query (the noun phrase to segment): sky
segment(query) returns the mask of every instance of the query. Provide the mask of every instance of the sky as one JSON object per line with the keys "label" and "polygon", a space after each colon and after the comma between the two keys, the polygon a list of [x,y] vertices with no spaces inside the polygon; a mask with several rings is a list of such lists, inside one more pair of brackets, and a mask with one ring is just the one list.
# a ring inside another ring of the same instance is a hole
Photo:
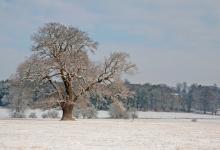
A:
{"label": "sky", "polygon": [[71,25],[89,33],[90,37],[99,43],[98,49],[95,55],[93,56],[95,60],[101,60],[112,52],[117,51],[123,51],[130,54],[130,59],[138,66],[138,71],[133,76],[126,76],[127,79],[133,83],[141,83],[164,84],[174,86],[180,82],[196,83],[206,85],[220,84],[220,0],[110,0],[106,1],[102,0],[0,0],[0,80],[7,79],[10,75],[16,71],[16,67],[29,56],[31,55],[31,35],[41,26],[49,22],[58,22],[67,25]]}

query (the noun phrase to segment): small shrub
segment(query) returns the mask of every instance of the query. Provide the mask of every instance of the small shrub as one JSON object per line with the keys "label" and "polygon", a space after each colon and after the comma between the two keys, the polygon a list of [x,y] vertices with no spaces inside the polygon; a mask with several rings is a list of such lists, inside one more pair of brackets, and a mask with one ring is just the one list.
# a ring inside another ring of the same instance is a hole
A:
{"label": "small shrub", "polygon": [[59,116],[58,112],[55,110],[49,110],[48,112],[44,113],[41,115],[43,119],[44,118],[58,118]]}
{"label": "small shrub", "polygon": [[12,112],[11,117],[14,118],[26,118],[26,116],[24,112]]}
{"label": "small shrub", "polygon": [[52,111],[48,111],[47,115],[48,113],[48,118],[58,118],[59,116],[58,117],[58,112],[55,110],[50,110]]}
{"label": "small shrub", "polygon": [[199,121],[195,118],[194,118],[190,121],[195,122]]}
{"label": "small shrub", "polygon": [[79,118],[83,117],[82,118],[84,119],[87,118],[88,119],[97,118],[97,110],[93,107],[82,108],[79,106],[75,106],[77,107],[74,107],[73,113],[74,117]]}
{"label": "small shrub", "polygon": [[29,118],[37,118],[36,114],[37,113],[33,112],[29,114]]}
{"label": "small shrub", "polygon": [[109,115],[110,113],[111,118],[118,119],[128,119],[129,118],[129,114],[126,110],[122,105],[121,103],[112,103],[110,106],[109,111]]}
{"label": "small shrub", "polygon": [[97,118],[97,110],[93,107],[90,107],[86,108],[86,109],[83,114],[84,118],[92,119],[93,118]]}
{"label": "small shrub", "polygon": [[80,118],[82,116],[81,113],[82,110],[77,106],[75,106],[73,110],[73,116],[77,118]]}
{"label": "small shrub", "polygon": [[130,108],[127,113],[129,114],[129,118],[134,119],[138,118],[137,110],[134,108]]}
{"label": "small shrub", "polygon": [[40,116],[45,119],[46,118],[48,118],[48,114],[46,113],[44,113]]}
{"label": "small shrub", "polygon": [[138,115],[136,113],[132,113],[131,116],[132,119],[134,119],[138,118]]}

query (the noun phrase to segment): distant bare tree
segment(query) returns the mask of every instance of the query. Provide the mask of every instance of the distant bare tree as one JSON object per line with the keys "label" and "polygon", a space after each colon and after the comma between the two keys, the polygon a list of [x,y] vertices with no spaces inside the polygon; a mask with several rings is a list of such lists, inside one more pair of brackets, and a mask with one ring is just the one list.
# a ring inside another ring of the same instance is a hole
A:
{"label": "distant bare tree", "polygon": [[71,26],[67,26],[57,23],[49,23],[44,26],[36,33],[32,36],[33,44],[33,53],[31,57],[22,64],[23,68],[23,72],[28,80],[38,83],[44,83],[48,82],[54,87],[54,93],[50,94],[56,94],[58,98],[54,105],[59,105],[63,112],[62,120],[73,120],[72,113],[75,103],[82,97],[91,94],[93,91],[102,95],[106,95],[114,101],[125,98],[130,95],[130,93],[121,80],[121,75],[124,73],[129,73],[134,71],[135,65],[128,61],[128,54],[120,52],[112,53],[109,58],[105,59],[104,63],[98,64],[91,61],[88,54],[90,52],[95,53],[98,44],[92,40],[88,35],[88,34],[78,29]]}
{"label": "distant bare tree", "polygon": [[9,105],[11,109],[12,113],[12,117],[24,117],[24,112],[27,107],[28,103],[32,100],[32,89],[29,87],[31,87],[30,82],[26,81],[21,71],[23,70],[22,67],[23,66],[19,66],[17,70],[16,74],[13,75],[9,81],[9,93],[8,98],[10,105]]}

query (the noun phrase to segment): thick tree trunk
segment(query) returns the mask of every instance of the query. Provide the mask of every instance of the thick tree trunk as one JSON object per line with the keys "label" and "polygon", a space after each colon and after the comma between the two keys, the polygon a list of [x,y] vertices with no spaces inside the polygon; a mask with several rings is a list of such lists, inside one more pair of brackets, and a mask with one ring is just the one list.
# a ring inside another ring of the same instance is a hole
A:
{"label": "thick tree trunk", "polygon": [[64,102],[66,103],[62,104],[61,109],[62,107],[63,114],[61,120],[65,121],[66,119],[66,121],[71,120],[75,120],[75,118],[73,116],[73,111],[74,103],[70,102]]}

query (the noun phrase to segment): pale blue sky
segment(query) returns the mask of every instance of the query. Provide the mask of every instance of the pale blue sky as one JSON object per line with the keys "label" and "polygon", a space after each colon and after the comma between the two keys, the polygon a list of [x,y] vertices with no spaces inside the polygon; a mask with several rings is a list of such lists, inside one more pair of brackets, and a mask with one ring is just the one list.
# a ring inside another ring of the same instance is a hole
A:
{"label": "pale blue sky", "polygon": [[99,42],[99,48],[94,59],[101,59],[113,51],[123,51],[128,52],[131,56],[131,60],[136,63],[139,69],[136,75],[127,77],[131,82],[142,83],[148,82],[153,83],[164,83],[170,85],[174,85],[178,82],[198,83],[211,85],[214,83],[220,84],[220,0],[119,0],[50,0],[0,0],[0,79],[5,79],[15,72],[17,65],[23,61],[25,57],[30,55],[30,50],[31,44],[30,37],[32,33],[36,31],[38,27],[48,22],[57,22],[78,27],[87,32],[95,40]]}

